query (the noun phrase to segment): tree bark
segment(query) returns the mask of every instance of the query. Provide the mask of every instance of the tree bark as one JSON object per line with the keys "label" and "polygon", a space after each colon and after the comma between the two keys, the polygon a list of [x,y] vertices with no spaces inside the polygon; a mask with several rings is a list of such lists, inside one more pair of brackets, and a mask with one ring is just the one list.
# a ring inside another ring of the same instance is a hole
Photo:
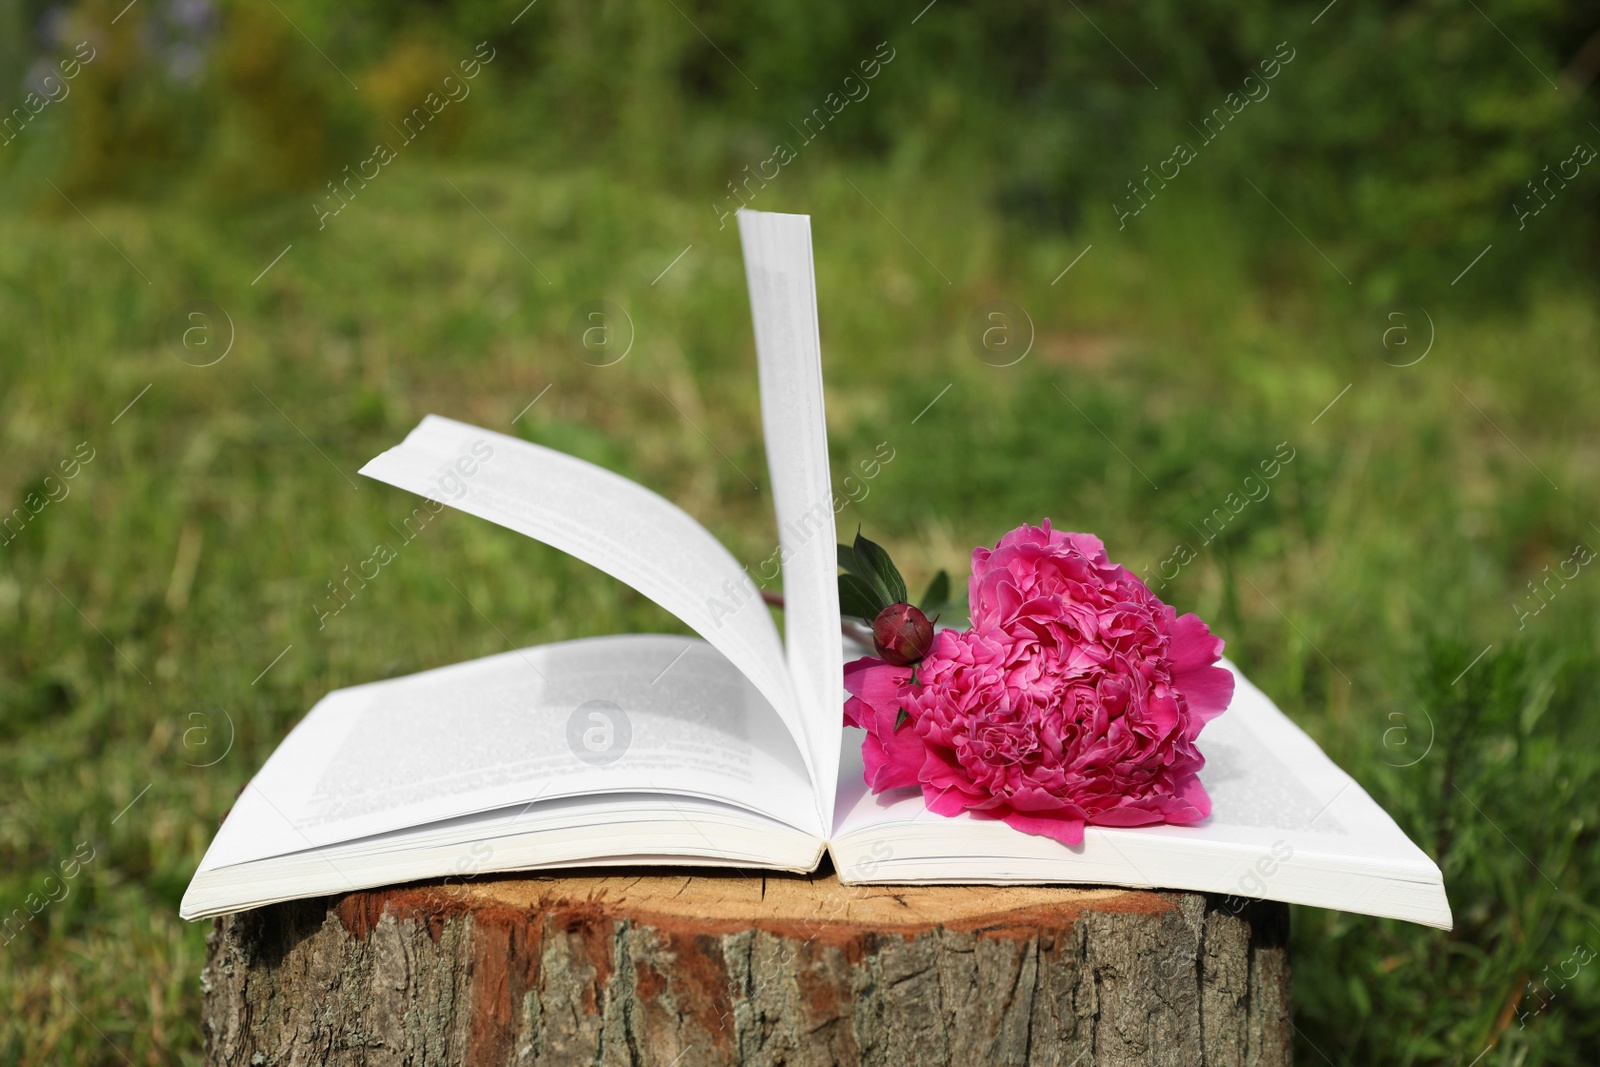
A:
{"label": "tree bark", "polygon": [[704,1064],[1120,1067],[1124,1065],[1278,1067],[1291,1059],[1286,906],[1184,893],[1050,887],[845,887],[832,876],[799,877],[719,872],[667,873],[562,877],[529,876],[383,889],[277,905],[215,920],[202,979],[207,1063],[234,1065],[605,1065],[697,1067]]}

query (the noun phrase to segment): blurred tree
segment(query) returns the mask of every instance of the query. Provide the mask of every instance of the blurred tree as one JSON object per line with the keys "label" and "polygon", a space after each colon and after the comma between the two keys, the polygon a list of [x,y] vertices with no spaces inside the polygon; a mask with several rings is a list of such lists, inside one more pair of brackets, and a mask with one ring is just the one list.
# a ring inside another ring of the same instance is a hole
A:
{"label": "blurred tree", "polygon": [[[231,197],[320,185],[377,130],[435,86],[461,51],[487,40],[500,58],[475,93],[495,85],[493,110],[475,105],[446,112],[428,150],[508,150],[574,164],[626,158],[629,172],[720,189],[731,175],[766,158],[881,45],[896,57],[870,85],[870,98],[843,110],[812,155],[891,157],[908,166],[964,166],[980,177],[978,192],[1027,227],[1124,226],[1138,242],[1196,205],[1225,217],[1258,267],[1278,264],[1292,235],[1279,211],[1354,277],[1365,299],[1432,295],[1491,241],[1498,251],[1453,292],[1479,298],[1518,292],[1543,272],[1593,268],[1597,200],[1574,193],[1529,222],[1516,205],[1582,142],[1600,146],[1593,92],[1600,42],[1592,14],[1549,0],[1336,4],[1314,13],[1299,5],[1193,5],[1167,0],[1058,6],[1034,0],[1003,9],[947,0],[912,20],[810,0],[777,6],[739,0],[659,6],[616,0],[586,5],[534,5],[513,14],[488,0],[361,2],[335,10],[298,0],[263,6],[190,0],[139,3],[111,26],[113,0],[82,0],[72,20],[102,48],[82,104],[69,110],[68,184],[83,192],[162,190],[161,172],[194,163]],[[23,20],[23,0],[0,0],[0,23]],[[13,34],[0,69],[26,67]],[[1141,196],[1154,201],[1131,222],[1120,217]],[[1174,172],[1169,161],[1180,144],[1195,157]]]}
{"label": "blurred tree", "polygon": [[22,83],[29,59],[27,14],[24,0],[0,0],[0,88],[8,98]]}

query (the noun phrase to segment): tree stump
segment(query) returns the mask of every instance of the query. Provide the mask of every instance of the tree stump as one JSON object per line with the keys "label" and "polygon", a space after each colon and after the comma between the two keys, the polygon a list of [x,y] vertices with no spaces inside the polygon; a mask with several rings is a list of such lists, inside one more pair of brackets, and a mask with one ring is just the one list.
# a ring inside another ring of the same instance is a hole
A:
{"label": "tree stump", "polygon": [[656,1065],[914,1065],[918,1067],[1288,1065],[1291,1058],[1286,906],[1185,893],[1050,887],[847,887],[831,877],[657,869],[596,875],[526,876],[381,889],[272,906],[215,920],[202,979],[207,1063],[235,1065]]}

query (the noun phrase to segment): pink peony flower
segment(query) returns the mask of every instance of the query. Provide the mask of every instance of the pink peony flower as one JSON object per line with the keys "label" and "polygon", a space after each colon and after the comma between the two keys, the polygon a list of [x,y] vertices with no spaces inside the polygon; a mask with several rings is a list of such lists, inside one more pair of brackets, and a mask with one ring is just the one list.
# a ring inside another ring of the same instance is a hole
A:
{"label": "pink peony flower", "polygon": [[845,722],[868,731],[863,748],[866,782],[873,791],[919,786],[931,811],[950,816],[964,810],[1073,845],[1081,843],[1084,824],[1116,826],[1198,822],[1210,813],[1210,802],[1196,775],[1205,762],[1194,744],[1204,724],[1227,708],[1233,693],[1232,673],[1215,665],[1224,645],[1195,614],[1178,616],[1127,569],[1108,560],[1101,542],[1092,535],[1052,531],[1047,519],[1042,527],[1022,526],[1004,536],[994,549],[976,548],[969,588],[972,629],[941,631],[914,672],[869,656],[845,666]]}

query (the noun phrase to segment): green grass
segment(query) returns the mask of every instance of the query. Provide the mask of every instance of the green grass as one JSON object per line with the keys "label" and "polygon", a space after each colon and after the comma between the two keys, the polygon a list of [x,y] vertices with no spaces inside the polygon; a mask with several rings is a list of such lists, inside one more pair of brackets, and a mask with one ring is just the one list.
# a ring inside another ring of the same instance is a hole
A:
{"label": "green grass", "polygon": [[[679,624],[585,566],[466,516],[445,512],[345,609],[319,629],[316,605],[344,566],[366,558],[415,502],[354,472],[431,410],[499,430],[548,386],[514,431],[622,470],[687,507],[749,562],[772,552],[763,460],[748,313],[734,229],[718,231],[702,197],[590,173],[444,164],[418,156],[392,168],[322,233],[303,204],[223,216],[172,206],[86,205],[103,238],[74,213],[8,216],[0,258],[0,507],[9,512],[85,441],[95,456],[0,554],[0,910],[22,907],[65,862],[77,875],[0,958],[0,1062],[195,1063],[205,926],[177,919],[178,898],[222,814],[292,723],[326,690],[503,650],[504,646]],[[833,168],[785,174],[758,206],[814,213],[833,463],[839,480],[886,440],[896,456],[838,520],[887,544],[915,586],[1025,519],[1098,532],[1115,559],[1151,573],[1182,542],[1195,554],[1162,595],[1211,621],[1235,659],[1442,863],[1458,925],[1453,935],[1354,915],[1296,909],[1294,975],[1300,1062],[1468,1064],[1582,1064],[1600,1059],[1600,980],[1573,953],[1600,949],[1596,721],[1600,580],[1587,565],[1520,629],[1513,607],[1580,542],[1600,547],[1597,453],[1600,320],[1587,297],[1552,291],[1516,315],[1430,304],[1438,339],[1426,360],[1401,369],[1378,359],[1389,306],[1363,304],[1291,232],[1265,275],[1232,252],[1228,206],[1180,203],[1136,245],[1112,231],[1061,235],[1014,228],[976,211],[960,176],[857,168],[849,176],[910,240],[905,240]],[[628,309],[637,341],[621,364],[597,369],[574,358],[562,339],[575,306],[601,297]],[[1027,308],[1039,335],[1025,360],[1003,369],[980,362],[964,339],[973,310],[996,298]],[[193,368],[173,356],[171,315],[199,297],[226,308],[236,339],[221,363]],[[1193,529],[1283,443],[1294,458],[1210,545]],[[451,178],[515,245],[503,239],[444,179]],[[80,841],[94,858],[72,869]]]}

